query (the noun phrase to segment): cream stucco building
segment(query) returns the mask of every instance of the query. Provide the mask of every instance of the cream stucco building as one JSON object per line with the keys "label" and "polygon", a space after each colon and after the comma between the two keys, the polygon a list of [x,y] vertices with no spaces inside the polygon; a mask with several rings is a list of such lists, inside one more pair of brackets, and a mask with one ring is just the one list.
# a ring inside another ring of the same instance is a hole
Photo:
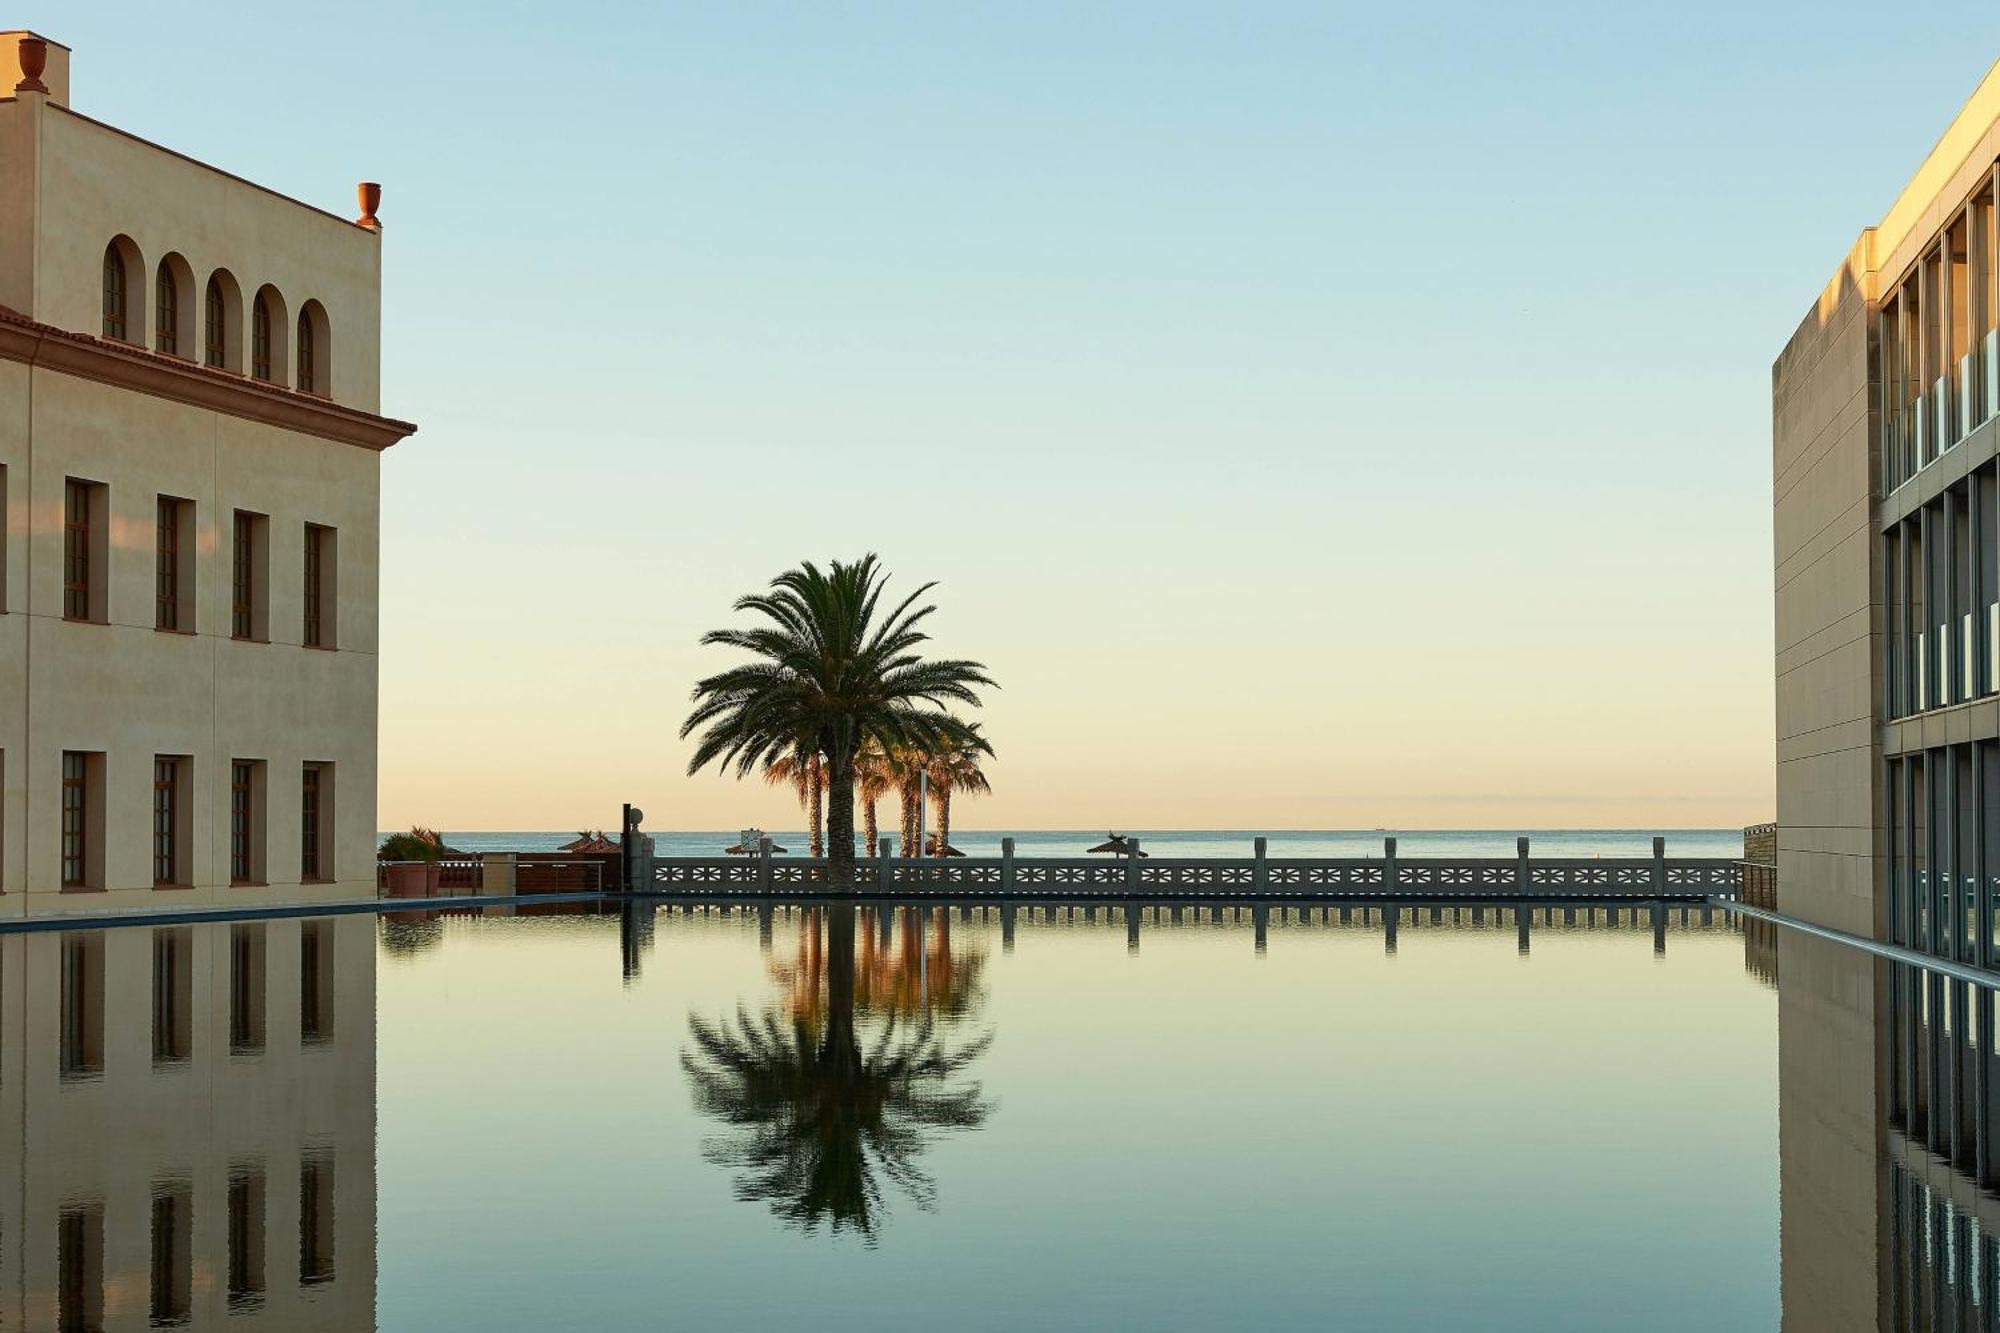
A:
{"label": "cream stucco building", "polygon": [[380,229],[373,187],[362,187],[363,218],[351,222],[90,118],[70,107],[71,52],[28,33],[0,33],[0,721],[0,915],[170,906],[257,905],[374,895],[379,454],[415,427],[379,414]]}

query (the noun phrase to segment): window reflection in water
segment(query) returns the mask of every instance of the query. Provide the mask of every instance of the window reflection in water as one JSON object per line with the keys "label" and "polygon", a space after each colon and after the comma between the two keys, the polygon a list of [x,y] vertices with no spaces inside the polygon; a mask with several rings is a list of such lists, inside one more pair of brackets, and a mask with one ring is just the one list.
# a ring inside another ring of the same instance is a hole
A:
{"label": "window reflection in water", "polygon": [[374,1224],[375,1085],[373,920],[353,917],[0,935],[0,1129],[0,1329],[374,1327]]}
{"label": "window reflection in water", "polygon": [[1781,1264],[1784,1327],[1789,1330],[1834,1328],[2000,1330],[2000,1198],[1995,1193],[1993,993],[1972,981],[1780,928],[1774,954],[1779,993]]}

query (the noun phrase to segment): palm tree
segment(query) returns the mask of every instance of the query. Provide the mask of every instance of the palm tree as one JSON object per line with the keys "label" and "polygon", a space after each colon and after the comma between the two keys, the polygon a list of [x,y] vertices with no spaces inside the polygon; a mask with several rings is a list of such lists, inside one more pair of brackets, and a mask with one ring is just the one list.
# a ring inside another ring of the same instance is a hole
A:
{"label": "palm tree", "polygon": [[856,759],[856,787],[863,811],[863,841],[866,856],[875,857],[879,851],[878,801],[896,785],[891,758],[877,745],[869,744]]}
{"label": "palm tree", "polygon": [[802,808],[807,811],[810,831],[810,855],[816,858],[824,855],[825,839],[824,797],[826,789],[826,773],[822,756],[816,752],[806,753],[797,751],[768,762],[764,768],[764,779],[772,785],[792,785]]}
{"label": "palm tree", "polygon": [[735,1192],[740,1201],[765,1201],[774,1215],[809,1233],[825,1221],[834,1234],[851,1227],[872,1245],[892,1184],[927,1209],[935,1203],[935,1185],[915,1161],[939,1131],[980,1128],[993,1109],[977,1083],[959,1083],[956,1078],[990,1045],[991,1033],[955,1048],[945,1044],[937,1020],[927,1013],[914,1021],[890,1014],[864,1045],[856,1023],[855,908],[847,901],[829,906],[824,970],[827,999],[819,1020],[773,1005],[754,1016],[740,1004],[733,1022],[690,1015],[692,1046],[681,1053],[696,1107],[734,1131],[705,1142],[702,1152],[713,1163],[736,1171]]}
{"label": "palm tree", "polygon": [[992,789],[980,766],[981,755],[992,755],[991,747],[980,734],[979,724],[971,723],[966,726],[966,738],[929,752],[925,766],[930,798],[936,815],[938,855],[949,855],[952,794],[956,791],[971,794],[987,794]]}
{"label": "palm tree", "polygon": [[962,659],[926,660],[918,651],[929,638],[920,625],[936,608],[915,605],[935,584],[927,583],[885,613],[880,605],[887,580],[872,553],[853,563],[834,561],[825,572],[809,561],[776,577],[768,591],[739,598],[734,609],[759,616],[763,624],[709,631],[701,643],[741,649],[753,659],[703,679],[692,690],[694,706],[679,732],[683,739],[701,733],[687,769],[691,775],[712,763],[741,777],[797,751],[801,738],[810,737],[813,751],[825,757],[827,772],[829,883],[838,890],[854,885],[854,801],[857,756],[866,744],[934,749],[966,741],[968,726],[945,710],[950,703],[978,707],[980,687],[995,687],[982,664]]}

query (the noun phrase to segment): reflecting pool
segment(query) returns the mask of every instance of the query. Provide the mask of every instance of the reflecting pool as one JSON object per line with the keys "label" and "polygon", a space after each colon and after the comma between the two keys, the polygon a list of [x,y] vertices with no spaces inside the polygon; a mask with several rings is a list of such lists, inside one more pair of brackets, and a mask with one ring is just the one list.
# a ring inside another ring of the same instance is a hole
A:
{"label": "reflecting pool", "polygon": [[1962,978],[1701,909],[1428,907],[1063,904],[738,904],[282,918],[0,934],[0,1328],[341,1329],[967,1327],[1967,1330],[2000,1328],[2000,1161],[1993,998]]}

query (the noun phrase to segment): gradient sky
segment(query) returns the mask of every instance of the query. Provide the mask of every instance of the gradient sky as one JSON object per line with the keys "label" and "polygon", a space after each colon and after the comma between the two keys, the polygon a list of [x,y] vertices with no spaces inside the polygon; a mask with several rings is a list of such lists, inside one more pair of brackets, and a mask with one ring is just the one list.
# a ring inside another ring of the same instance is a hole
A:
{"label": "gradient sky", "polygon": [[1880,5],[623,5],[22,3],[8,17],[73,46],[76,108],[309,201],[349,213],[356,179],[385,183],[384,409],[423,428],[385,458],[380,823],[494,829],[610,824],[630,798],[662,829],[797,824],[787,796],[708,775],[690,781],[676,731],[692,681],[724,660],[694,644],[737,596],[798,559],[879,551],[904,582],[939,579],[938,649],[985,660],[1004,686],[986,709],[996,794],[956,815],[968,827],[1735,826],[1773,813],[1768,366],[1861,228],[1877,219],[2000,49],[2000,12],[1989,3],[1933,3],[1883,24]]}

